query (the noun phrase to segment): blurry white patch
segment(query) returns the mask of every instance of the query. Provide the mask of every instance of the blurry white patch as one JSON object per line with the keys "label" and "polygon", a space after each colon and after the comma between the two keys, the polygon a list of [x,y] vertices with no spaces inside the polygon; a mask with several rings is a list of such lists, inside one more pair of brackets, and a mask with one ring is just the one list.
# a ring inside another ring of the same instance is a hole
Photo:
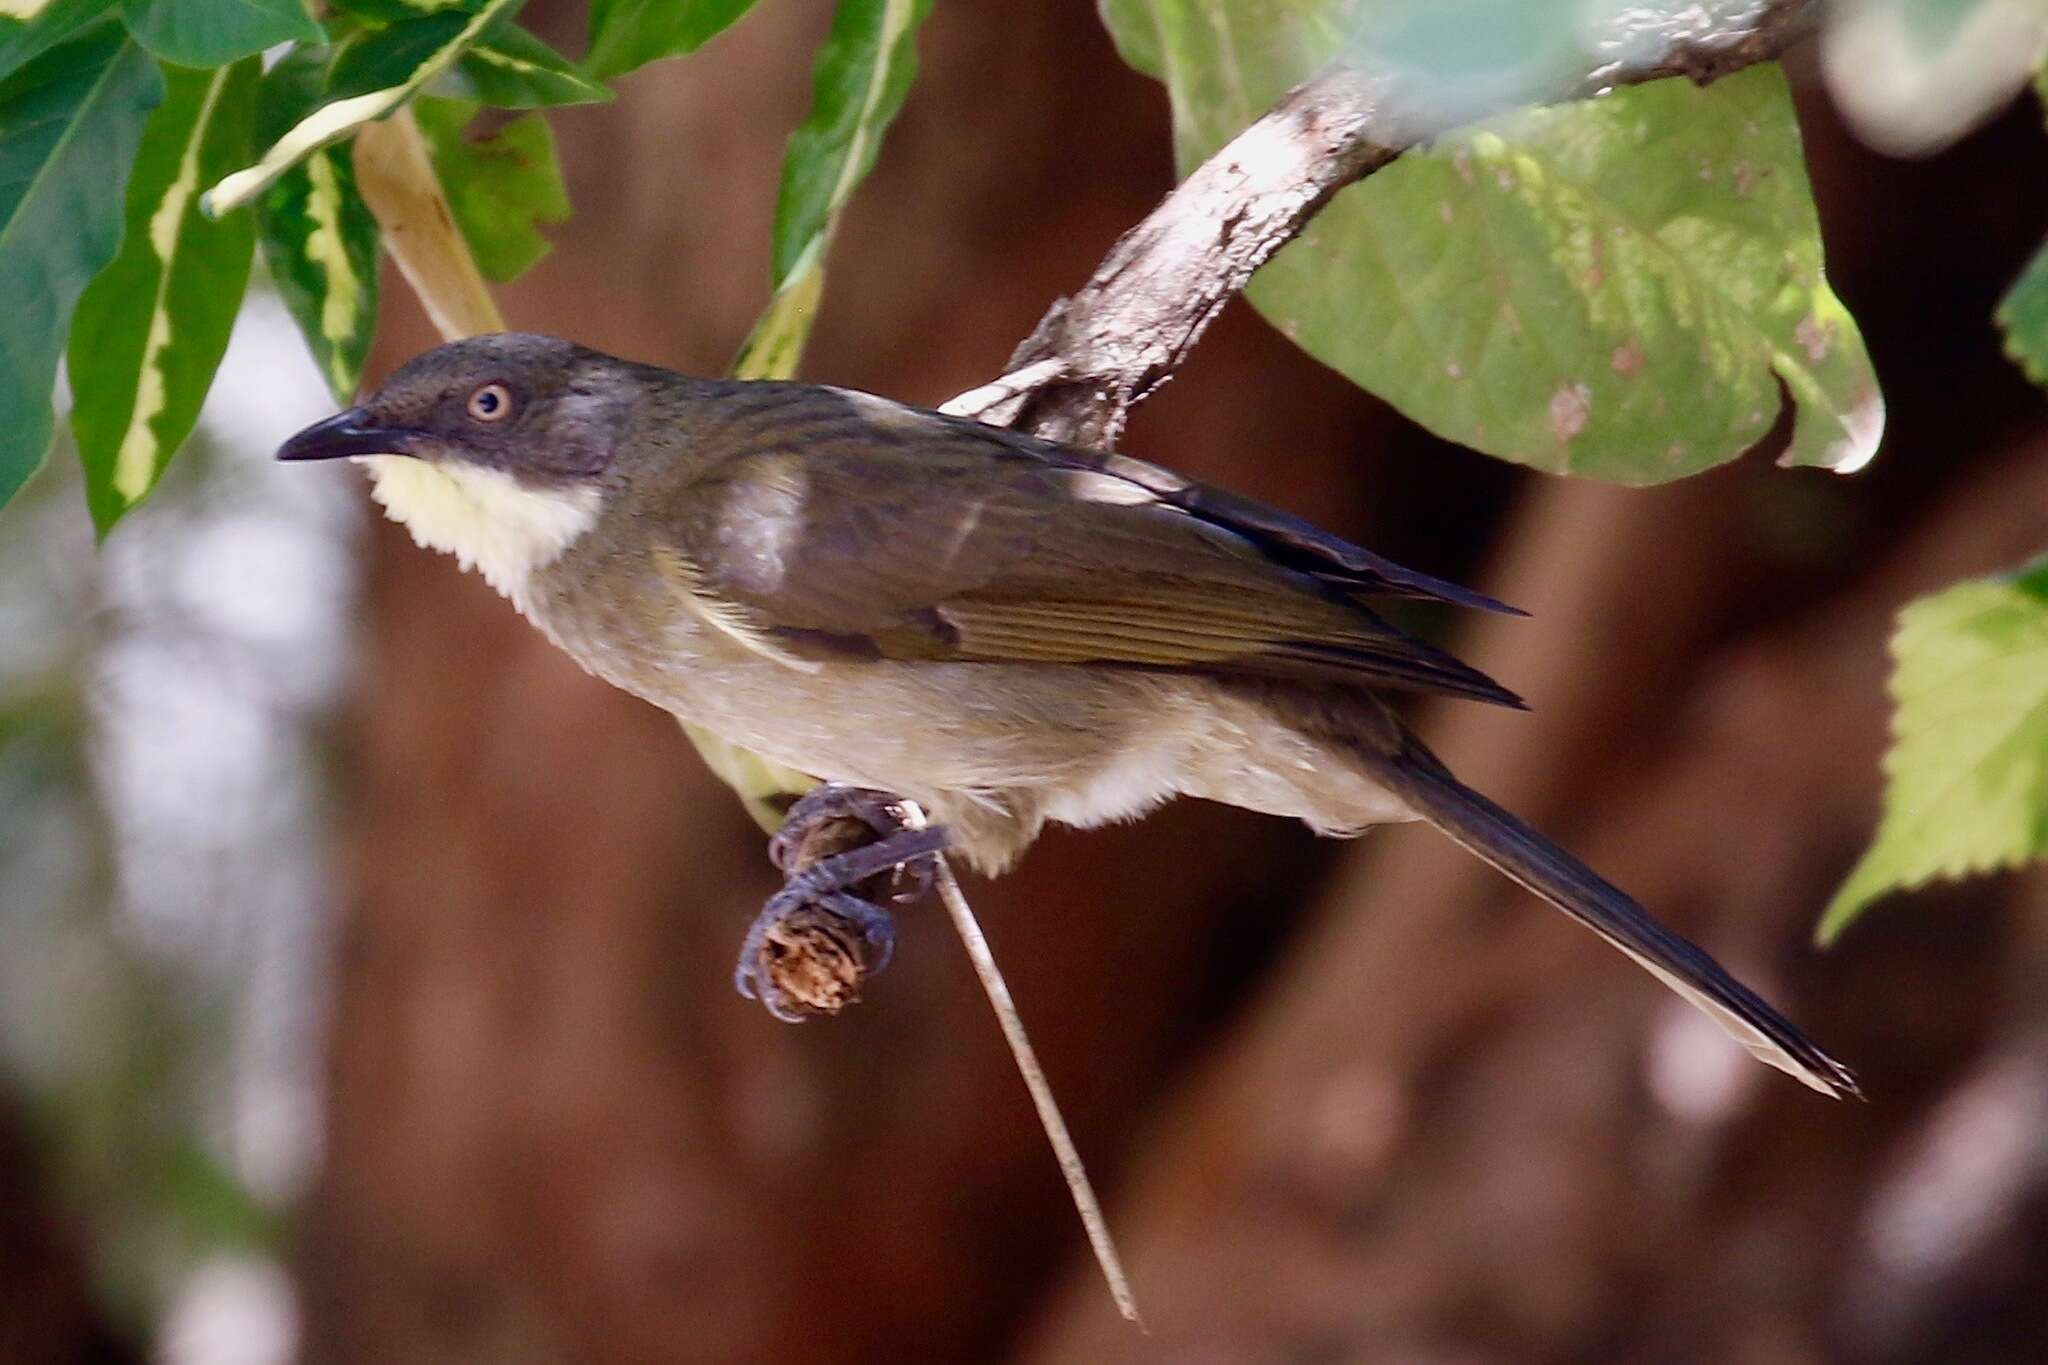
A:
{"label": "blurry white patch", "polygon": [[528,488],[504,472],[455,464],[437,464],[404,456],[374,455],[357,458],[372,471],[373,495],[392,519],[407,527],[419,545],[454,555],[464,568],[475,567],[490,584],[525,612],[527,587],[531,574],[553,562],[597,520],[602,494],[590,487],[544,490]]}
{"label": "blurry white patch", "polygon": [[161,1327],[153,1358],[165,1365],[286,1365],[297,1357],[300,1315],[288,1275],[273,1261],[220,1256],[201,1265],[182,1285]]}
{"label": "blurry white patch", "polygon": [[2048,1122],[2048,1059],[2038,1050],[2016,1049],[1983,1069],[1945,1098],[1910,1144],[1904,1158],[1871,1203],[1864,1230],[1869,1255],[1884,1277],[1924,1284],[1955,1274],[1953,1268],[2015,1222],[2048,1157],[2041,1135]]}
{"label": "blurry white patch", "polygon": [[1762,1078],[1745,1053],[1712,1017],[1675,999],[1665,1006],[1651,1036],[1647,1060],[1647,1085],[1656,1100],[1677,1119],[1690,1124],[1707,1127],[1733,1119]]}
{"label": "blurry white patch", "polygon": [[1935,21],[1909,12],[1917,0],[1846,0],[1831,7],[1821,43],[1822,70],[1836,103],[1866,142],[1896,156],[1934,153],[1996,112],[2016,94],[2048,52],[2048,11],[2035,0],[1982,0],[1945,36],[1925,32]]}

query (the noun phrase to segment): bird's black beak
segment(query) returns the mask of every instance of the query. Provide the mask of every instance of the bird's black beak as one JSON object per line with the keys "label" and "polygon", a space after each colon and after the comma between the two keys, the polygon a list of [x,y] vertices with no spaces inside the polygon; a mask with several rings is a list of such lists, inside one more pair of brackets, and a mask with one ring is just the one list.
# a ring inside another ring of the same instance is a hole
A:
{"label": "bird's black beak", "polygon": [[412,454],[418,450],[421,433],[410,429],[379,426],[365,408],[357,406],[308,427],[287,440],[277,451],[276,458],[282,461],[306,461],[375,454]]}

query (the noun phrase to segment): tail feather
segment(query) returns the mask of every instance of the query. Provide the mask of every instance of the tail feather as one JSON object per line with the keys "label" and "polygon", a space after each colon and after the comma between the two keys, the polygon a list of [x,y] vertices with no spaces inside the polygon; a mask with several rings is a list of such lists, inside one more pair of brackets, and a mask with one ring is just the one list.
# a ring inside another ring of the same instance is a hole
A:
{"label": "tail feather", "polygon": [[1822,1093],[1837,1097],[1861,1094],[1855,1076],[1697,946],[1655,921],[1639,904],[1508,811],[1462,784],[1431,755],[1412,741],[1400,753],[1390,755],[1359,747],[1374,775],[1438,829],[1518,883],[1559,907],[1640,964],[1682,997],[1710,1016],[1755,1056]]}

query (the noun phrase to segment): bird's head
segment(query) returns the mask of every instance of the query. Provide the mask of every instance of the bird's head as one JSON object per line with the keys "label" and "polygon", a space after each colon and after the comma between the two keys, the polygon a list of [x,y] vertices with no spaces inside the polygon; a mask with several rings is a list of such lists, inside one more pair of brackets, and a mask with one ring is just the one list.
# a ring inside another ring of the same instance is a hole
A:
{"label": "bird's head", "polygon": [[606,474],[626,444],[642,368],[556,338],[504,332],[458,341],[422,354],[402,367],[366,402],[307,428],[286,441],[276,455],[285,462],[351,458],[371,468],[376,499],[422,543],[476,567],[503,593],[524,605],[528,580],[592,527],[604,505]]}
{"label": "bird's head", "polygon": [[289,461],[388,455],[495,471],[533,488],[556,488],[598,478],[610,462],[631,407],[630,364],[550,336],[504,332],[463,340],[430,350],[405,364],[367,401],[296,434],[278,450],[278,459]]}

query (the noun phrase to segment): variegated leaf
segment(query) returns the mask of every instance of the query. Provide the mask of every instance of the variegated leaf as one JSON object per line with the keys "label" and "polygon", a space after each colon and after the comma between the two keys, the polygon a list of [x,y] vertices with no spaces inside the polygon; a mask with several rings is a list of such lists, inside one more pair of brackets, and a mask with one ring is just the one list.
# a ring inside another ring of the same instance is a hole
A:
{"label": "variegated leaf", "polygon": [[0,0],[0,79],[4,77],[42,53],[75,35],[114,7],[116,0],[11,0]]}
{"label": "variegated leaf", "polygon": [[253,139],[259,60],[252,57],[210,70],[165,66],[166,97],[145,128],[128,187],[122,249],[79,300],[67,353],[74,401],[71,423],[85,471],[87,503],[101,536],[149,492],[194,425],[223,353],[247,282],[254,242],[254,227],[246,217],[211,222],[198,211],[197,196],[207,181],[247,158]]}
{"label": "variegated leaf", "polygon": [[39,466],[49,446],[54,420],[51,398],[56,370],[79,294],[116,253],[122,230],[123,190],[149,111],[161,101],[163,85],[157,65],[109,19],[38,56],[0,83],[0,318],[6,322],[6,357],[0,365],[0,504],[10,498]]}
{"label": "variegated leaf", "polygon": [[463,54],[459,62],[436,83],[435,93],[457,98],[473,99],[497,108],[519,109],[606,102],[614,98],[611,89],[589,77],[575,64],[523,27],[507,22],[493,26]]}
{"label": "variegated leaf", "polygon": [[405,68],[387,73],[389,83],[328,101],[309,113],[275,141],[256,163],[221,179],[202,197],[202,209],[215,217],[249,203],[305,157],[348,136],[363,125],[389,116],[453,65],[491,25],[514,14],[524,0],[493,0],[474,12],[448,16],[451,21],[432,47],[410,53]]}
{"label": "variegated leaf", "polygon": [[839,214],[873,164],[886,130],[900,109],[916,71],[915,40],[932,0],[843,0],[815,65],[812,109],[791,138],[785,159],[775,227],[775,294],[734,363],[734,373],[741,378],[785,378],[795,373],[822,289],[826,255]]}
{"label": "variegated leaf", "polygon": [[[353,163],[343,147],[318,149],[279,178],[258,201],[257,221],[266,267],[282,298],[303,333],[320,372],[341,404],[353,401],[377,320],[379,234],[376,221],[357,191]],[[265,77],[259,140],[268,140],[298,120],[317,99],[324,76],[324,56],[320,49],[300,49],[286,55]]]}

